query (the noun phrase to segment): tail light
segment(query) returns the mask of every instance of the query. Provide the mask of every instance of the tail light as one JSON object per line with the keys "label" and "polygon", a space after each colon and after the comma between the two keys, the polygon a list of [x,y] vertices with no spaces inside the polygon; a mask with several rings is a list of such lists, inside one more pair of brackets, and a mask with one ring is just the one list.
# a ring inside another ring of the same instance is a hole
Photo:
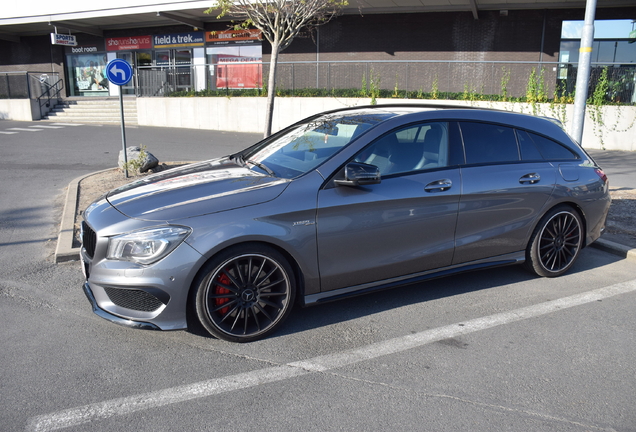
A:
{"label": "tail light", "polygon": [[608,182],[608,178],[606,174],[604,173],[602,169],[598,168],[594,170],[604,183],[606,183]]}

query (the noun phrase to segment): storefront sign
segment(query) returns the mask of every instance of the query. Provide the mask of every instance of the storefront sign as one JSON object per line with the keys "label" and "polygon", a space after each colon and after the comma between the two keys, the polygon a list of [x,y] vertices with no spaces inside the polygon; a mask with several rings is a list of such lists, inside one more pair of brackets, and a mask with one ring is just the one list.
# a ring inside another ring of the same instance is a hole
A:
{"label": "storefront sign", "polygon": [[206,42],[209,42],[215,45],[231,44],[252,43],[262,40],[262,34],[261,30],[255,29],[242,29],[240,30],[234,30],[218,31],[206,32]]}
{"label": "storefront sign", "polygon": [[53,33],[51,33],[51,42],[53,45],[76,46],[77,46],[77,41],[76,36],[72,35]]}
{"label": "storefront sign", "polygon": [[150,49],[153,47],[152,42],[152,37],[148,35],[149,36],[138,36],[126,37],[106,38],[106,49],[109,51],[136,50],[145,49]]}
{"label": "storefront sign", "polygon": [[70,51],[70,53],[75,54],[91,53],[95,53],[99,51],[98,47],[94,46],[86,46],[82,47],[73,47]]}
{"label": "storefront sign", "polygon": [[190,47],[202,47],[205,41],[203,32],[191,32],[187,33],[172,34],[160,35],[155,35],[153,38],[153,42],[154,48],[167,48]]}

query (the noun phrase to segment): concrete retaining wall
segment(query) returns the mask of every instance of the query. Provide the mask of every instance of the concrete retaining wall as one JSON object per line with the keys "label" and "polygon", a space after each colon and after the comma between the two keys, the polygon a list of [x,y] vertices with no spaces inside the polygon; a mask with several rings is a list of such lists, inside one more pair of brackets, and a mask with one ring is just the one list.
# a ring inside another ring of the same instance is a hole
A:
{"label": "concrete retaining wall", "polygon": [[41,118],[38,102],[30,99],[0,99],[0,120],[7,120],[28,121],[37,120]]}
{"label": "concrete retaining wall", "polygon": [[[264,129],[266,99],[261,97],[222,98],[218,97],[186,97],[182,98],[137,98],[137,108],[139,125],[261,133]],[[602,118],[605,126],[601,128],[591,119],[589,107],[586,117],[583,140],[584,147],[595,149],[627,150],[632,151],[636,150],[636,106],[604,106],[602,110]],[[369,105],[370,99],[342,98],[281,98],[276,98],[272,130],[276,131],[306,117],[322,111],[350,106]],[[397,103],[428,103],[479,106],[518,112],[531,113],[558,118],[565,124],[566,130],[570,131],[570,122],[573,116],[573,105],[567,105],[565,112],[548,104],[537,105],[533,107],[527,104],[500,102],[426,101],[421,100],[379,99],[378,104]]]}

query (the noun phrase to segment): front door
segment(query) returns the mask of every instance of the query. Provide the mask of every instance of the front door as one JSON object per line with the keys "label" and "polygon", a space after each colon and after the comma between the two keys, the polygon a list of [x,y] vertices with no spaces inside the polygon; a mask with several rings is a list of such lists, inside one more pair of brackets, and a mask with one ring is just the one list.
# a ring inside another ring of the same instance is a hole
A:
{"label": "front door", "polygon": [[419,124],[389,133],[377,140],[356,156],[355,161],[379,166],[382,176],[381,184],[354,187],[342,186],[328,186],[319,192],[317,215],[318,250],[321,279],[321,292],[379,281],[447,266],[452,262],[460,188],[459,167],[448,167],[448,128],[445,122]]}

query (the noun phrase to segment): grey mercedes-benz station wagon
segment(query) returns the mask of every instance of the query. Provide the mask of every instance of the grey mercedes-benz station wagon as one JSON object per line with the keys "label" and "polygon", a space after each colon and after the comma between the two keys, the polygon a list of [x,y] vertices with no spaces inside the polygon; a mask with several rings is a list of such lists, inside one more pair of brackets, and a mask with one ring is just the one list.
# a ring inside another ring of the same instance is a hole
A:
{"label": "grey mercedes-benz station wagon", "polygon": [[229,341],[244,342],[260,339],[281,325],[296,302],[308,305],[464,271],[520,263],[539,276],[559,276],[571,268],[581,250],[601,236],[610,204],[607,177],[589,155],[564,132],[557,121],[501,111],[401,105],[382,105],[329,111],[303,120],[239,153],[155,174],[109,192],[86,209],[82,226],[82,258],[86,281],[84,289],[97,314],[113,322],[134,327],[165,330],[186,328],[189,313],[212,335]]}

